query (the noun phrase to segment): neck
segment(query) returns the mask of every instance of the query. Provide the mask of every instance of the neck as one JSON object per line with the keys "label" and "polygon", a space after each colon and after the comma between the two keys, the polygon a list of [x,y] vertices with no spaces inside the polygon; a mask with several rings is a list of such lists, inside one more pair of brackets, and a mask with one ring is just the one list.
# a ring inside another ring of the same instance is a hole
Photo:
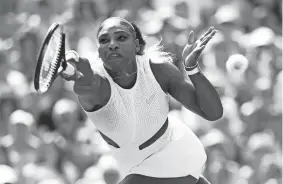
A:
{"label": "neck", "polygon": [[127,75],[129,75],[133,74],[137,72],[137,66],[136,59],[133,59],[135,60],[128,63],[124,66],[120,68],[114,69],[108,67],[104,65],[104,67],[110,75],[112,78],[123,77],[127,77]]}

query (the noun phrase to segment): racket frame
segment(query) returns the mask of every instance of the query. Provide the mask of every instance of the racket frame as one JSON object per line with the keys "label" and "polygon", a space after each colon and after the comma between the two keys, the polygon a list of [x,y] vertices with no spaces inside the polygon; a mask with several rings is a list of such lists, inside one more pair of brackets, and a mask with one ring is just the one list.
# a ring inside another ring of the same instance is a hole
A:
{"label": "racket frame", "polygon": [[[50,88],[52,84],[61,72],[65,70],[67,66],[67,63],[65,57],[65,34],[63,30],[63,26],[57,23],[53,23],[48,30],[47,35],[46,35],[41,47],[37,61],[37,65],[35,70],[34,83],[34,87],[37,92],[41,93],[45,93]],[[60,29],[60,33],[62,37],[60,49],[59,47],[59,54],[57,60],[58,60],[55,66],[55,70],[54,68],[56,74],[52,76],[48,86],[46,90],[45,91],[41,91],[40,88],[40,80],[41,70],[43,62],[44,54],[45,49],[47,49],[48,43],[50,40],[53,34],[57,29]]]}

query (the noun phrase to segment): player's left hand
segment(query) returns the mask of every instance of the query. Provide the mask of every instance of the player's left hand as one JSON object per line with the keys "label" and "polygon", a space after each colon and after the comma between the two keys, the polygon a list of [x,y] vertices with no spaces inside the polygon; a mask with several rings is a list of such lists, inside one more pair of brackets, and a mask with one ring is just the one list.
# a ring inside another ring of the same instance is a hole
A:
{"label": "player's left hand", "polygon": [[203,50],[207,44],[213,37],[217,32],[217,31],[214,27],[210,27],[202,37],[197,40],[195,40],[193,31],[191,31],[188,38],[188,42],[185,47],[182,53],[182,61],[183,61],[185,66],[188,67],[192,67],[196,65],[201,54]]}

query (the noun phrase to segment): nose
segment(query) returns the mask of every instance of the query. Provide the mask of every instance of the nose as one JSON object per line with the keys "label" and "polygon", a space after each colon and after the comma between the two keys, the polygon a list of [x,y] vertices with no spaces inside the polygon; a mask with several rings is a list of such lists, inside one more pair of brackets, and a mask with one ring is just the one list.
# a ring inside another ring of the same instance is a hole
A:
{"label": "nose", "polygon": [[111,43],[109,45],[109,50],[112,51],[118,50],[119,47],[117,43],[113,41],[111,41]]}

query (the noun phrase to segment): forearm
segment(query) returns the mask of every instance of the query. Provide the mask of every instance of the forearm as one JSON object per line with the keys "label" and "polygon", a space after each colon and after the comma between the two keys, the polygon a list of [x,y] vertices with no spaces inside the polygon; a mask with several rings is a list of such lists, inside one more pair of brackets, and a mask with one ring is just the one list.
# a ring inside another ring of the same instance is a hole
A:
{"label": "forearm", "polygon": [[221,117],[223,113],[223,110],[221,102],[218,93],[214,87],[210,82],[201,72],[190,76],[189,77],[185,69],[183,62],[178,62],[180,63],[176,63],[176,66],[180,71],[185,79],[189,81],[194,85],[196,97],[196,105],[200,107],[198,108],[204,113],[207,118],[207,119],[211,119],[213,120],[217,119]]}
{"label": "forearm", "polygon": [[223,109],[221,101],[218,93],[214,87],[206,77],[200,72],[199,73],[192,75],[189,76],[189,77],[193,84],[196,92],[196,100],[199,107],[204,114],[212,120],[216,120],[223,116]]}
{"label": "forearm", "polygon": [[186,72],[183,62],[179,62],[174,65],[179,69],[183,76],[186,80],[189,80],[189,78]]}
{"label": "forearm", "polygon": [[[222,116],[223,112],[223,108],[218,93],[214,87],[204,75],[200,71],[198,67],[198,61],[201,54],[206,45],[216,33],[217,31],[214,27],[210,27],[204,35],[199,39],[195,40],[194,36],[193,31],[191,31],[188,38],[188,42],[183,50],[182,54],[182,58],[175,63],[184,78],[177,79],[181,81],[185,85],[179,84],[182,86],[178,89],[180,90],[184,89],[184,91],[180,92],[173,91],[172,93],[178,98],[181,103],[189,109],[198,114],[206,119],[213,121],[218,119]],[[189,85],[190,81],[193,86]],[[174,81],[174,82],[178,84],[178,81]],[[178,86],[171,85],[174,87],[178,87]],[[188,96],[186,98],[186,92]],[[185,81],[181,80],[185,79]],[[189,75],[189,77],[186,76]]]}

